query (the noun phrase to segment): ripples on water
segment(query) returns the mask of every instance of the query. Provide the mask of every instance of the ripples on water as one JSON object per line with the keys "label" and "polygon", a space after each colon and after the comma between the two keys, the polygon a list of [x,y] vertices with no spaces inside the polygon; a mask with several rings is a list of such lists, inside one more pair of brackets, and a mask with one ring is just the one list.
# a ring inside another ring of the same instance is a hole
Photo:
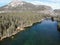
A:
{"label": "ripples on water", "polygon": [[0,45],[60,45],[60,32],[57,31],[57,23],[58,22],[49,20],[46,20],[42,21],[42,23],[38,24],[37,24],[27,29],[26,30],[19,33],[14,36],[16,38],[12,39],[11,38],[3,39],[5,40],[1,42]]}

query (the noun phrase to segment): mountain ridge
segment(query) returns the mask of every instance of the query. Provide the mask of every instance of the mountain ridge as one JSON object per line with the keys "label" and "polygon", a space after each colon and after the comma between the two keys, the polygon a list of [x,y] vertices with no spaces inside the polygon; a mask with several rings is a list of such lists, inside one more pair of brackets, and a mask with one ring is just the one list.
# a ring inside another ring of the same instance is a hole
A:
{"label": "mountain ridge", "polygon": [[42,13],[47,14],[56,15],[53,13],[57,13],[49,6],[43,5],[35,5],[31,3],[23,1],[15,0],[6,5],[0,8],[0,13],[2,11],[6,12],[17,11],[15,12],[20,11],[18,12],[25,11],[33,11],[38,13]]}

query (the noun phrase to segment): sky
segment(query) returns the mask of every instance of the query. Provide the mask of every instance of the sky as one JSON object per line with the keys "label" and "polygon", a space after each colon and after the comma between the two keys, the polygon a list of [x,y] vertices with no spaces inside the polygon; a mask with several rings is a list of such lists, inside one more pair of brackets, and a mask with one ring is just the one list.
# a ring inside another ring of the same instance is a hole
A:
{"label": "sky", "polygon": [[[24,1],[35,4],[36,5],[45,5],[50,6],[54,9],[60,9],[60,0],[22,0]],[[0,0],[0,7],[5,5],[11,2],[13,0]]]}

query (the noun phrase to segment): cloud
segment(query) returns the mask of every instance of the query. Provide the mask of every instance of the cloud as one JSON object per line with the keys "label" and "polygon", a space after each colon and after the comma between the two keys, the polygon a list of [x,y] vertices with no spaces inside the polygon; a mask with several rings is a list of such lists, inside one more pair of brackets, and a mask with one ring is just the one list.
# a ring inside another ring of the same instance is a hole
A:
{"label": "cloud", "polygon": [[0,0],[0,7],[5,5],[12,1],[13,0]]}
{"label": "cloud", "polygon": [[12,0],[0,0],[0,3],[10,2]]}
{"label": "cloud", "polygon": [[0,2],[4,2],[4,0],[0,0]]}
{"label": "cloud", "polygon": [[51,0],[49,1],[56,2],[60,2],[60,0]]}
{"label": "cloud", "polygon": [[[59,5],[60,7],[59,3],[60,5],[60,0],[23,0],[31,3],[32,3],[36,5],[46,5],[50,6],[54,9],[59,9],[60,8]],[[0,6],[5,5],[12,1],[13,0],[0,0]]]}
{"label": "cloud", "polygon": [[[60,5],[59,5],[60,3],[56,3],[59,2],[60,0],[58,0],[58,1],[56,0],[57,2],[55,3],[55,0],[50,0],[45,2],[45,1],[32,1],[31,3],[35,4],[35,5],[48,5],[48,6],[51,6],[53,9],[59,9],[60,7],[59,7]],[[49,2],[49,1],[52,1],[52,2]],[[53,3],[54,2],[54,3]]]}

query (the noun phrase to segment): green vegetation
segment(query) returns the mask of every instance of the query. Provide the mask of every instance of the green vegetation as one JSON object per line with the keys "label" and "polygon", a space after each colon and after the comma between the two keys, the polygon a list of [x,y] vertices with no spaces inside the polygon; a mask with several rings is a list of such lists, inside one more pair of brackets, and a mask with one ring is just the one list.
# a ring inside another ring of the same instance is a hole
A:
{"label": "green vegetation", "polygon": [[[16,30],[17,33],[18,31],[17,32],[16,29],[18,27],[25,27],[32,26],[33,23],[40,22],[42,18],[43,19],[47,17],[52,17],[48,14],[45,14],[37,13],[29,11],[27,12],[16,12],[12,13],[14,12],[10,13],[0,13],[0,37],[7,36],[8,36],[15,32]],[[60,29],[60,20],[59,16],[56,16],[55,19],[56,20],[58,21],[58,26]]]}
{"label": "green vegetation", "polygon": [[43,14],[34,13],[29,11],[27,12],[22,12],[18,13],[20,12],[10,13],[1,13],[0,16],[0,37],[12,35],[10,34],[15,33],[13,32],[17,30],[15,29],[19,26],[20,27],[27,27],[32,25],[33,23],[40,22],[40,20],[44,18],[45,17],[47,16]]}
{"label": "green vegetation", "polygon": [[[45,14],[37,13],[29,11],[27,12],[17,12],[5,13],[0,13],[0,37],[7,36],[8,36],[15,32],[16,30],[17,33],[18,31],[17,32],[16,29],[18,27],[25,27],[32,26],[33,23],[40,22],[42,18],[43,19],[47,17],[52,17],[48,14]],[[59,16],[57,16],[55,17],[58,22],[58,26],[60,29],[60,20]]]}

